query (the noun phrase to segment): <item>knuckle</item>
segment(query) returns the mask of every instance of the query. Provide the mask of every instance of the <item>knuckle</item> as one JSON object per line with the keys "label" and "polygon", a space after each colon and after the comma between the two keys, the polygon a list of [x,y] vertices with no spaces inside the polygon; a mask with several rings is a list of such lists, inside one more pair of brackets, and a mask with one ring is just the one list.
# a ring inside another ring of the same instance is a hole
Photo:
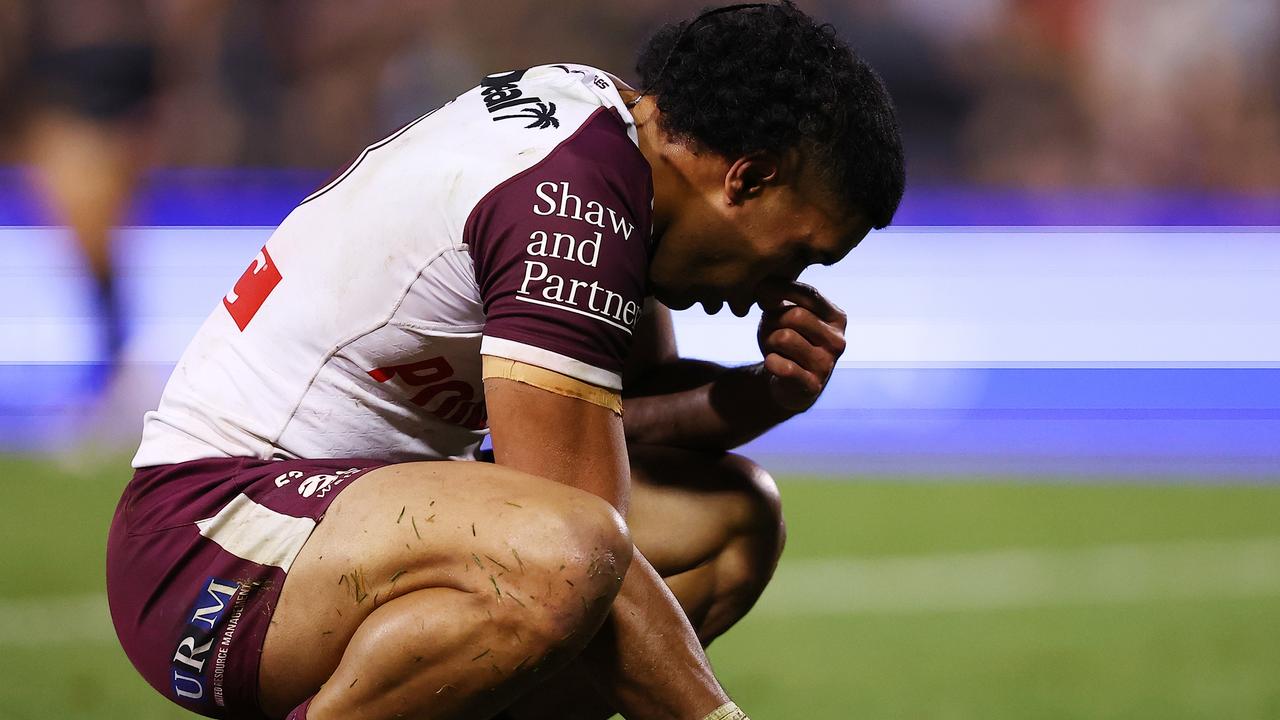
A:
{"label": "knuckle", "polygon": [[801,338],[800,334],[791,328],[781,328],[776,334],[779,343],[789,345],[793,345],[802,339]]}
{"label": "knuckle", "polygon": [[811,314],[809,310],[799,305],[795,305],[787,309],[782,315],[782,319],[791,323],[800,323],[807,319]]}

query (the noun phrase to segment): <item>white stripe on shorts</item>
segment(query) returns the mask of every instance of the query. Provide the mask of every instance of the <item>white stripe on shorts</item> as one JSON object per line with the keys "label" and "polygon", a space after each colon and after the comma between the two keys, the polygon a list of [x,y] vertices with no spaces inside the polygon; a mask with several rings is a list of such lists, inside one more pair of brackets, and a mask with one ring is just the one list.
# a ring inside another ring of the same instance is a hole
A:
{"label": "white stripe on shorts", "polygon": [[287,572],[316,525],[315,520],[285,515],[257,503],[241,493],[214,516],[197,522],[201,535],[211,540],[233,555],[258,564],[279,567]]}

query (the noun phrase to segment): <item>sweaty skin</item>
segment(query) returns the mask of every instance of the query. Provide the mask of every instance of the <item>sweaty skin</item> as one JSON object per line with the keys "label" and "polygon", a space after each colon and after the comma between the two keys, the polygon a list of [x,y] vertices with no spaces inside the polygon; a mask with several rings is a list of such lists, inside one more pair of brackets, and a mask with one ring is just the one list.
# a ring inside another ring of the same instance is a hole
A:
{"label": "sweaty skin", "polygon": [[393,465],[369,472],[337,498],[293,564],[265,642],[260,670],[262,707],[268,715],[282,717],[314,692],[308,718],[470,718],[491,716],[576,656],[604,619],[630,560],[632,544],[619,515],[601,499],[548,480],[485,463],[434,462]]}
{"label": "sweaty skin", "polygon": [[810,287],[798,285],[783,290],[763,314],[758,338],[764,362],[730,369],[710,362],[678,357],[670,311],[660,306],[646,316],[637,331],[637,346],[625,372],[624,420],[628,442],[708,450],[729,450],[747,442],[812,405],[826,385],[845,346],[844,333],[846,315]]}
{"label": "sweaty skin", "polygon": [[[728,304],[738,312],[757,302],[766,310],[759,337],[763,363],[733,370],[678,359],[664,308],[637,335],[632,391],[624,401],[625,422],[609,409],[510,380],[486,379],[485,392],[497,466],[445,463],[406,464],[372,471],[339,497],[295,562],[265,646],[261,673],[263,709],[281,716],[323,684],[308,710],[309,718],[467,718],[488,716],[506,707],[511,717],[596,717],[617,710],[633,720],[697,720],[728,702],[701,647],[743,615],[767,582],[781,546],[781,521],[774,502],[745,502],[751,510],[714,519],[722,503],[769,496],[758,487],[772,485],[747,461],[717,454],[813,404],[843,349],[844,316],[817,292],[794,281],[805,265],[839,259],[867,233],[857,217],[842,221],[806,179],[796,158],[742,158],[731,161],[693,152],[662,134],[652,100],[642,100],[637,116],[642,151],[654,170],[656,231],[662,235],[651,276],[658,298],[679,306]],[[681,500],[707,528],[707,538],[668,542],[674,511],[652,512],[662,496],[646,490],[634,507],[629,441],[641,455],[644,443],[709,450],[705,456],[668,456],[671,467],[737,464],[731,489],[702,488]],[[363,604],[335,581],[357,571],[377,599]],[[644,549],[635,548],[621,513],[643,528]],[[564,694],[584,675],[600,695],[584,693],[579,681],[570,704]],[[333,618],[332,627],[320,631],[316,618]],[[409,513],[409,528],[391,518]],[[425,548],[420,534],[437,530]],[[696,272],[670,273],[680,263]]]}
{"label": "sweaty skin", "polygon": [[[713,674],[698,638],[671,592],[644,556],[637,552],[600,633],[587,649],[600,688],[624,715],[635,720],[702,717],[729,700]],[[631,485],[621,418],[604,408],[509,380],[489,379],[485,384],[496,462],[599,495],[625,514],[628,508]]]}
{"label": "sweaty skin", "polygon": [[658,246],[648,270],[653,295],[666,306],[680,311],[700,302],[710,314],[727,305],[736,315],[744,316],[753,304],[769,301],[779,287],[791,285],[805,268],[814,264],[833,264],[849,253],[869,232],[872,226],[859,209],[843,206],[796,151],[777,155],[758,153],[731,160],[699,148],[692,142],[666,133],[656,101],[625,89],[620,92],[632,107],[641,151],[651,166],[654,191],[654,231]]}
{"label": "sweaty skin", "polygon": [[[767,473],[747,459],[732,454],[692,452],[668,448],[632,446],[633,497],[627,520],[637,547],[663,577],[705,646],[745,615],[768,583],[781,552],[785,536],[776,486]],[[607,720],[617,708],[597,687],[596,666],[587,652],[579,659],[515,703],[499,720]]]}

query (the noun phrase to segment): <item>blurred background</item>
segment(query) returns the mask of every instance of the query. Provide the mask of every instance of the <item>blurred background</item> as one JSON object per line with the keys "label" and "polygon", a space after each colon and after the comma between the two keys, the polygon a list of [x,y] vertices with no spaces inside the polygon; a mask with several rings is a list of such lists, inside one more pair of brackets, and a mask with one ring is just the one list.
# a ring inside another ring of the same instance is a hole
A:
{"label": "blurred background", "polygon": [[[898,106],[908,155],[908,193],[893,228],[874,233],[843,263],[805,276],[850,313],[850,348],[818,407],[745,448],[780,478],[791,541],[777,579],[755,612],[711,653],[729,689],[756,718],[1280,718],[1280,81],[1280,4],[1270,0],[816,0],[797,3],[836,30],[881,72]],[[0,718],[184,718],[141,682],[117,647],[106,614],[101,568],[105,534],[142,422],[187,341],[290,208],[372,143],[500,70],[564,61],[595,65],[631,80],[636,49],[659,24],[691,17],[703,3],[482,0],[0,0],[0,528]],[[755,362],[754,320],[692,312],[677,317],[682,353],[732,363]]]}

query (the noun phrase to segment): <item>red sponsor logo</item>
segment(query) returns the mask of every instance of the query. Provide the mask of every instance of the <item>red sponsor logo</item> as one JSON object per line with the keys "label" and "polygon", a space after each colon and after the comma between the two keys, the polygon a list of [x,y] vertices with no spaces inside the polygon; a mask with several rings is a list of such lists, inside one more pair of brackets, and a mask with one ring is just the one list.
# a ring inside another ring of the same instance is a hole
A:
{"label": "red sponsor logo", "polygon": [[223,303],[242,333],[269,295],[282,280],[282,276],[264,246],[236,283],[232,290],[224,297]]}
{"label": "red sponsor logo", "polygon": [[476,399],[476,390],[469,383],[453,378],[455,371],[444,357],[436,357],[424,361],[377,368],[367,372],[376,381],[383,384],[395,378],[416,392],[409,398],[410,402],[426,409],[427,413],[445,422],[474,430],[487,428],[487,413],[482,397]]}

